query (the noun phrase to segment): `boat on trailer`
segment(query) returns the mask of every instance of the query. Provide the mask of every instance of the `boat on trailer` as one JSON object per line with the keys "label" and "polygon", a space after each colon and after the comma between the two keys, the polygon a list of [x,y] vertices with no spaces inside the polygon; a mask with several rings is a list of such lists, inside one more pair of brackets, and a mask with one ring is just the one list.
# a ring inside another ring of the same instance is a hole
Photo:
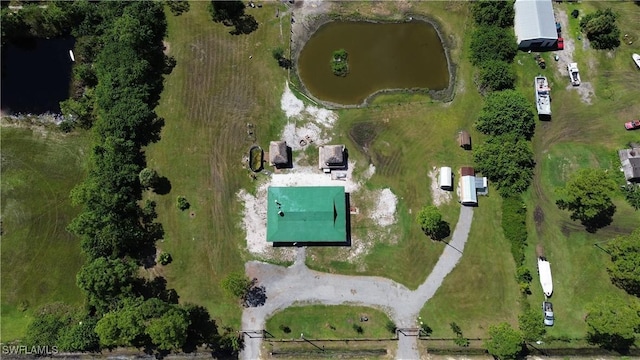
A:
{"label": "boat on trailer", "polygon": [[551,297],[553,290],[552,276],[551,273],[550,264],[545,257],[541,256],[538,259],[538,271],[540,279],[540,283],[542,287],[545,297]]}
{"label": "boat on trailer", "polygon": [[638,68],[640,68],[640,55],[636,53],[634,53],[633,55],[632,53],[632,58]]}
{"label": "boat on trailer", "polygon": [[540,75],[535,77],[534,83],[535,89],[536,105],[537,111],[539,115],[551,115],[551,105],[550,90],[547,78]]}

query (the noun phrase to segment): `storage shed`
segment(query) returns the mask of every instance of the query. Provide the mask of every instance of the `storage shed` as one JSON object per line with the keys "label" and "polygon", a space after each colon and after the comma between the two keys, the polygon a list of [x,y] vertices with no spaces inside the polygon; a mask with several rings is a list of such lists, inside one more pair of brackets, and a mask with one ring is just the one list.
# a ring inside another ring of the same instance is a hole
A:
{"label": "storage shed", "polygon": [[460,147],[466,150],[470,150],[471,148],[471,141],[470,134],[466,131],[463,130],[458,133],[458,142]]}
{"label": "storage shed", "polygon": [[476,182],[475,176],[471,176],[467,175],[461,177],[461,195],[460,202],[462,205],[473,206],[477,205]]}
{"label": "storage shed", "polygon": [[475,175],[475,171],[474,171],[473,167],[461,167],[461,176],[473,176]]}
{"label": "storage shed", "polygon": [[271,141],[269,148],[269,161],[272,166],[282,166],[288,164],[289,161],[288,156],[287,146],[285,141]]}
{"label": "storage shed", "polygon": [[441,167],[439,173],[439,186],[441,189],[448,190],[452,190],[453,186],[452,181],[453,183],[453,178],[452,169],[449,167]]}
{"label": "storage shed", "polygon": [[640,182],[640,148],[634,148],[630,149],[625,149],[619,150],[619,157],[621,162],[622,168],[625,178],[629,182]]}
{"label": "storage shed", "polygon": [[558,35],[556,27],[556,23],[551,0],[516,0],[514,6],[515,15],[514,18],[514,27],[519,49],[544,49],[555,50],[558,40]]}

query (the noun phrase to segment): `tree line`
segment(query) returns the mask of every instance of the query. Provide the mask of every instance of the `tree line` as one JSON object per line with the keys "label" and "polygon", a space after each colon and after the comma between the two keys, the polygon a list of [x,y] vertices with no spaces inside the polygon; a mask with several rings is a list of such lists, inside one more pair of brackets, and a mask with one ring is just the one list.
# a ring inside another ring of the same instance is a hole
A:
{"label": "tree line", "polygon": [[[46,9],[28,5],[26,11],[3,13],[3,40],[21,41],[29,37],[47,37],[72,34],[77,37],[77,63],[74,72],[82,82],[83,94],[79,99],[70,99],[62,108],[80,110],[75,118],[87,115],[80,122],[83,126],[91,127],[94,141],[90,155],[87,178],[72,190],[72,203],[83,207],[80,213],[69,225],[67,229],[79,237],[86,262],[77,275],[77,284],[86,296],[86,304],[81,310],[61,303],[47,304],[36,312],[33,322],[29,324],[23,344],[38,346],[56,346],[63,351],[95,351],[123,346],[143,348],[148,352],[191,351],[205,343],[214,352],[236,353],[239,349],[238,338],[228,329],[221,335],[215,322],[204,307],[191,304],[179,304],[177,291],[168,288],[165,278],[143,279],[138,274],[140,267],[153,265],[155,261],[155,243],[164,236],[163,226],[156,221],[157,215],[154,201],[142,201],[144,190],[150,188],[148,183],[140,184],[146,177],[144,147],[159,139],[164,120],[154,113],[162,90],[163,75],[170,71],[174,62],[164,55],[162,41],[168,30],[162,2],[98,2],[79,1],[47,3]],[[188,10],[188,6],[178,1],[171,3],[171,10],[178,13]],[[11,19],[5,28],[5,14]],[[34,28],[37,19],[43,23]]]}

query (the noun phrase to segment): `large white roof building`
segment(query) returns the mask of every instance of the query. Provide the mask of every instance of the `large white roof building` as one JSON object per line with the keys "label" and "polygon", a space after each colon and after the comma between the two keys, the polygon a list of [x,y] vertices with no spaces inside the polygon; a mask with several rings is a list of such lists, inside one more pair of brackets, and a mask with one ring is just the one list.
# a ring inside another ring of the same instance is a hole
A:
{"label": "large white roof building", "polygon": [[527,48],[538,49],[547,48],[551,49],[556,47],[558,36],[556,28],[556,23],[551,0],[516,0],[514,6],[515,13],[514,22],[515,35],[520,49],[529,49]]}

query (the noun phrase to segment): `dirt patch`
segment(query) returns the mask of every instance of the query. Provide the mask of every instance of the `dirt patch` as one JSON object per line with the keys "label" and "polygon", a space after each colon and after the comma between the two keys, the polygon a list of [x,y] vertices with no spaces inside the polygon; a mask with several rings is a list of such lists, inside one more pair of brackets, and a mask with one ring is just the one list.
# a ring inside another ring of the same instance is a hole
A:
{"label": "dirt patch", "polygon": [[438,186],[438,171],[436,167],[433,167],[431,171],[427,174],[430,180],[433,203],[436,207],[446,203],[450,202],[453,196],[451,191],[447,191],[442,189]]}
{"label": "dirt patch", "polygon": [[162,41],[163,45],[164,49],[163,48],[163,53],[166,55],[170,54],[171,46],[169,42],[165,40]]}
{"label": "dirt patch", "polygon": [[[568,90],[572,89],[578,92],[583,103],[588,104],[592,104],[592,99],[595,95],[593,87],[590,82],[583,82],[578,86],[572,86],[568,77],[567,65],[572,62],[575,62],[573,56],[576,44],[575,40],[566,34],[564,36],[564,50],[556,51],[553,54],[559,57],[556,63],[558,72],[560,73],[560,79],[564,78],[568,84],[567,88]],[[564,10],[556,9],[555,11],[557,20],[561,25],[563,29],[569,29],[569,22],[567,14]],[[586,39],[583,39],[583,46],[588,46]],[[593,71],[591,66],[589,63],[589,68]]]}
{"label": "dirt patch", "polygon": [[534,219],[536,227],[537,232],[540,233],[542,232],[542,226],[544,222],[545,216],[544,218],[544,213],[542,209],[539,205],[537,205],[534,211]]}

